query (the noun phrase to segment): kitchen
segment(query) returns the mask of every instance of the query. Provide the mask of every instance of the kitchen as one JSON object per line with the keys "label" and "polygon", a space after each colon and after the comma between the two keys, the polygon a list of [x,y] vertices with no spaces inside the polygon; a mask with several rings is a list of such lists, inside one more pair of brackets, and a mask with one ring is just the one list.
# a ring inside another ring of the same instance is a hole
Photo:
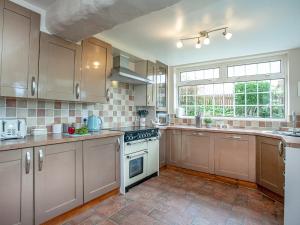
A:
{"label": "kitchen", "polygon": [[0,225],[69,224],[234,224],[273,224],[298,225],[300,200],[299,192],[300,108],[300,79],[299,4],[296,0],[281,1],[181,0],[114,0],[110,1],[54,0],[0,0],[1,51],[0,100]]}

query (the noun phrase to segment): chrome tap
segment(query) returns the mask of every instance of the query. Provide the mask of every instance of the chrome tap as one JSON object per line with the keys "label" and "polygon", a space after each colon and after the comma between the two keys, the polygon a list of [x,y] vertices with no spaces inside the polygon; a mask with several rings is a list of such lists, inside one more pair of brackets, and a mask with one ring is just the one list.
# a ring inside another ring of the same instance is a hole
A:
{"label": "chrome tap", "polygon": [[292,114],[292,122],[293,130],[293,134],[296,134],[296,122],[297,124],[296,118],[296,114],[294,111]]}

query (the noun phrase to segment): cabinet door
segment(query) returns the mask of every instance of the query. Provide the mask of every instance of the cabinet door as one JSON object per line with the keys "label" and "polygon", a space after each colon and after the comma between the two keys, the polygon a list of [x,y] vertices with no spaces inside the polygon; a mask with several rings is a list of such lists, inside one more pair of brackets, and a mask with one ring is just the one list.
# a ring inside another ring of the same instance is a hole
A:
{"label": "cabinet door", "polygon": [[24,225],[32,225],[34,220],[33,219],[33,153],[32,149],[24,149],[22,150],[13,150],[0,152],[0,221],[0,225],[13,225],[17,224]]}
{"label": "cabinet door", "polygon": [[40,42],[40,50],[39,73],[39,83],[38,94],[39,98],[57,100],[69,100],[71,101],[80,100],[80,75],[81,53],[81,46],[64,40],[60,38],[43,33],[41,33]]}
{"label": "cabinet door", "polygon": [[278,194],[283,195],[283,182],[284,184],[283,169],[284,171],[283,161],[279,154],[278,145],[279,147],[280,140],[271,138],[259,137],[257,139],[257,157],[256,161],[257,171],[257,183],[262,186]]}
{"label": "cabinet door", "polygon": [[160,161],[159,166],[161,167],[166,165],[166,150],[167,138],[166,131],[164,130],[160,130],[161,136],[160,135],[159,146],[159,163]]}
{"label": "cabinet door", "polygon": [[88,140],[83,142],[83,153],[84,175],[84,202],[87,202],[108,192],[114,189],[119,187],[120,183],[120,148],[117,137],[112,137],[114,138],[109,138],[92,140]]}
{"label": "cabinet door", "polygon": [[255,182],[255,137],[253,136],[242,135],[232,134],[217,134],[215,137],[215,174],[248,181]]}
{"label": "cabinet door", "polygon": [[9,1],[1,1],[0,6],[0,25],[2,33],[0,36],[0,47],[2,48],[1,63],[1,79],[0,88],[1,96],[36,98],[37,96],[36,88],[36,83],[38,79],[38,66],[39,44],[39,37],[40,15],[28,10]]}
{"label": "cabinet door", "polygon": [[35,181],[35,220],[36,224],[40,224],[52,218],[70,210],[82,204],[83,203],[82,160],[82,142],[71,142],[73,143],[68,143],[44,146],[35,148],[35,175],[34,173]]}
{"label": "cabinet door", "polygon": [[81,100],[91,102],[99,102],[106,103],[106,99],[107,87],[106,85],[107,81],[107,77],[110,75],[112,67],[112,46],[95,38],[90,38],[83,41],[82,44],[83,49],[82,56],[82,67],[81,90]]}
{"label": "cabinet door", "polygon": [[167,95],[168,89],[167,91],[168,77],[168,66],[160,62],[157,62],[156,65],[157,65],[156,84],[156,110],[159,111],[163,111],[167,112]]}
{"label": "cabinet door", "polygon": [[149,176],[159,171],[159,140],[155,138],[151,138],[148,142],[148,166],[147,175]]}
{"label": "cabinet door", "polygon": [[147,64],[147,78],[153,82],[153,84],[148,84],[147,87],[147,106],[155,106],[156,104],[156,71],[156,67],[155,63],[148,61]]}
{"label": "cabinet door", "polygon": [[206,132],[188,131],[182,131],[182,153],[181,158],[182,162],[182,166],[186,168],[195,170],[197,171],[213,173],[214,171],[214,138],[211,134]]}
{"label": "cabinet door", "polygon": [[173,165],[180,166],[181,152],[181,130],[167,130],[167,163]]}

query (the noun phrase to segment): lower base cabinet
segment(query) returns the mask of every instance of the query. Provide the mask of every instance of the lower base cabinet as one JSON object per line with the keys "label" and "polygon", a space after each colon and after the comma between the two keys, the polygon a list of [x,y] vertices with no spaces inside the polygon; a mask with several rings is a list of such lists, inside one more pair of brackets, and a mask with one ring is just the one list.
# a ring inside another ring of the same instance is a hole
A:
{"label": "lower base cabinet", "polygon": [[262,186],[282,196],[283,196],[284,192],[283,188],[284,182],[284,163],[282,158],[279,153],[279,145],[281,141],[278,139],[262,137],[258,137],[257,140],[257,148],[256,146],[257,154],[256,162],[257,166],[257,183]]}
{"label": "lower base cabinet", "polygon": [[0,225],[13,225],[17,224],[24,225],[31,225],[34,223],[33,214],[34,216],[33,207],[33,150],[30,148],[26,149],[6,151],[0,152],[0,221]]}
{"label": "lower base cabinet", "polygon": [[167,164],[173,165],[176,166],[180,166],[181,157],[182,137],[181,130],[176,130],[167,130],[166,143],[166,154]]}
{"label": "lower base cabinet", "polygon": [[112,138],[105,138],[101,139],[89,140],[83,142],[83,151],[84,189],[84,201],[85,203],[110,191],[120,186],[120,147],[119,142],[117,136]]}
{"label": "lower base cabinet", "polygon": [[230,134],[216,134],[214,142],[215,146],[215,174],[232,178],[253,182],[257,181],[256,180],[255,147],[255,136],[244,135]]}
{"label": "lower base cabinet", "polygon": [[182,131],[182,145],[181,162],[181,166],[185,168],[194,170],[202,172],[213,173],[214,171],[214,138],[212,134],[207,132],[191,131]]}
{"label": "lower base cabinet", "polygon": [[39,147],[34,148],[35,160],[35,170],[34,172],[35,184],[34,188],[35,192],[35,224],[40,224],[48,220],[66,212],[82,204],[83,202],[83,186],[82,163],[82,142],[73,142],[71,143],[58,144]]}

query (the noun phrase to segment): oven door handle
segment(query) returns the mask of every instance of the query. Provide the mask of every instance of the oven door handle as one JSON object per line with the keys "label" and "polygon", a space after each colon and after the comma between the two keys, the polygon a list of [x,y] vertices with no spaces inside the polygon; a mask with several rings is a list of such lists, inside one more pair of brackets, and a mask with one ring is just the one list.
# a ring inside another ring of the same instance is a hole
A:
{"label": "oven door handle", "polygon": [[147,140],[143,140],[145,141],[133,142],[134,143],[129,142],[125,144],[129,145],[132,145],[139,144],[147,142]]}
{"label": "oven door handle", "polygon": [[126,157],[127,159],[131,159],[137,157],[142,156],[149,153],[147,152],[149,151],[144,151],[143,153],[136,155],[132,156],[128,155]]}

